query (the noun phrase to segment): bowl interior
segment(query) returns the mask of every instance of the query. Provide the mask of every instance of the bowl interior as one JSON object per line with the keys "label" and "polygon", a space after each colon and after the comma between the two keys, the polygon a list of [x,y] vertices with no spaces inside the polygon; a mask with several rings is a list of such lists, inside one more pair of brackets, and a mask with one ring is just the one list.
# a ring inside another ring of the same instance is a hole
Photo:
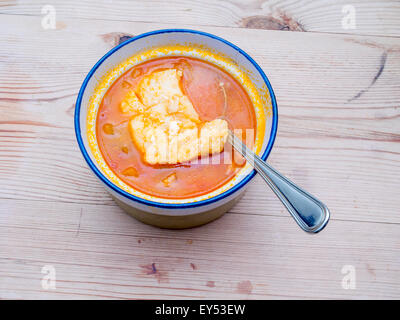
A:
{"label": "bowl interior", "polygon": [[[252,93],[260,99],[261,110],[256,111],[258,119],[260,111],[264,116],[263,125],[257,133],[257,139],[259,139],[259,148],[258,153],[265,161],[271,149],[276,135],[277,119],[277,109],[274,94],[267,78],[256,62],[240,49],[227,41],[210,34],[191,30],[175,30],[169,29],[151,32],[130,39],[109,51],[106,55],[99,60],[89,73],[82,86],[76,103],[75,126],[78,142],[85,159],[91,168],[102,181],[114,191],[134,200],[144,201],[148,204],[181,204],[194,203],[200,205],[216,198],[227,195],[244,186],[256,174],[249,165],[228,185],[204,196],[187,199],[164,199],[141,194],[125,188],[111,179],[106,168],[100,164],[95,152],[92,153],[87,133],[88,129],[88,114],[90,117],[90,107],[93,103],[93,95],[105,77],[110,74],[110,70],[114,70],[132,56],[138,56],[155,48],[178,48],[182,46],[186,48],[203,48],[230,62],[223,66],[229,73],[234,74],[236,69],[240,69],[241,74],[250,80],[252,89],[245,89],[257,91]],[[173,50],[169,49],[165,52],[159,52],[159,56],[173,55],[196,55],[191,50],[186,50],[184,54],[179,49]],[[104,92],[96,98],[101,100],[107,88],[112,82],[105,84]],[[111,82],[116,78],[109,77]],[[228,66],[233,66],[230,71]],[[133,65],[127,65],[128,69]]]}

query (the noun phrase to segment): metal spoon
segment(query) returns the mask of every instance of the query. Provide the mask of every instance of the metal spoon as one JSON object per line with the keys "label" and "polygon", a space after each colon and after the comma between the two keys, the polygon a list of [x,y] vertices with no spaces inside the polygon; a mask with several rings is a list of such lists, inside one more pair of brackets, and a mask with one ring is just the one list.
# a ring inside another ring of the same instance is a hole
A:
{"label": "metal spoon", "polygon": [[330,214],[326,205],[307,192],[290,181],[270,166],[251,150],[239,138],[229,131],[228,140],[231,145],[248,161],[267,183],[282,202],[298,224],[305,232],[316,233],[320,231],[325,227],[329,220]]}

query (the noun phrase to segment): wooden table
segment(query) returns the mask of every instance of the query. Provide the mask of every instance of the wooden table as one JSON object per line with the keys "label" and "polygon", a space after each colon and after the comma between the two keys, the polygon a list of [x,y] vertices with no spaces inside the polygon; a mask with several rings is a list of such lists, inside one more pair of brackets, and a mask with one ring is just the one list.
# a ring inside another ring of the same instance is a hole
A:
{"label": "wooden table", "polygon": [[[183,0],[155,1],[33,1],[0,1],[0,298],[123,298],[222,298],[245,299],[280,298],[400,298],[400,161],[400,3],[396,1],[351,1],[352,8],[346,7],[349,1],[302,1],[280,0],[268,1],[214,0],[192,1]],[[326,229],[316,235],[307,234],[301,230],[261,179],[257,177],[239,204],[222,218],[202,227],[181,231],[163,230],[142,224],[125,214],[113,201],[87,167],[75,141],[73,125],[74,102],[85,75],[99,58],[118,43],[131,36],[155,29],[176,27],[197,29],[213,33],[235,43],[254,57],[268,75],[277,96],[279,111],[278,136],[268,162],[327,203],[333,215]],[[46,19],[52,8],[56,10],[56,24],[53,30]],[[55,288],[47,280],[53,273],[56,277]],[[356,24],[350,24],[354,8]]]}

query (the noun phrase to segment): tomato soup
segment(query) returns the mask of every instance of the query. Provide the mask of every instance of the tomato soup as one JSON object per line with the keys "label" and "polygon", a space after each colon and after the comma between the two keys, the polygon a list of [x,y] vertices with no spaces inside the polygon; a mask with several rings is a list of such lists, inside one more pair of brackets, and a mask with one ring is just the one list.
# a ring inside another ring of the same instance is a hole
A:
{"label": "tomato soup", "polygon": [[257,123],[252,103],[244,88],[228,73],[214,65],[199,59],[184,57],[166,57],[145,62],[130,69],[117,79],[108,90],[104,96],[99,107],[96,124],[97,143],[104,159],[111,170],[125,183],[137,190],[152,196],[170,199],[183,199],[203,195],[217,189],[231,180],[244,165],[244,161],[233,152],[230,145],[226,142],[224,151],[182,163],[170,164],[150,164],[144,160],[143,154],[134,142],[130,133],[129,126],[131,115],[121,112],[120,104],[130,91],[135,89],[139,82],[147,75],[161,70],[174,69],[180,70],[182,75],[180,82],[181,90],[189,99],[201,121],[211,121],[215,119],[225,119],[230,130],[242,129],[244,140],[246,129],[255,132]]}

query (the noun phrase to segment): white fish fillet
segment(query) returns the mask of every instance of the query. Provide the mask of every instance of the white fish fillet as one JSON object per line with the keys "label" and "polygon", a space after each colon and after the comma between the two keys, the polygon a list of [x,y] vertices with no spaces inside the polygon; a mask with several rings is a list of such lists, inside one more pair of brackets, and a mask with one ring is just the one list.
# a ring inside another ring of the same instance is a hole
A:
{"label": "white fish fillet", "polygon": [[218,119],[208,122],[202,122],[189,99],[182,91],[180,85],[182,73],[174,68],[161,71],[156,71],[145,77],[138,84],[135,91],[130,91],[120,105],[121,112],[132,113],[133,117],[130,121],[130,130],[133,141],[144,154],[144,160],[150,164],[174,164],[189,161],[198,157],[223,151],[228,134],[228,123],[224,120]]}

